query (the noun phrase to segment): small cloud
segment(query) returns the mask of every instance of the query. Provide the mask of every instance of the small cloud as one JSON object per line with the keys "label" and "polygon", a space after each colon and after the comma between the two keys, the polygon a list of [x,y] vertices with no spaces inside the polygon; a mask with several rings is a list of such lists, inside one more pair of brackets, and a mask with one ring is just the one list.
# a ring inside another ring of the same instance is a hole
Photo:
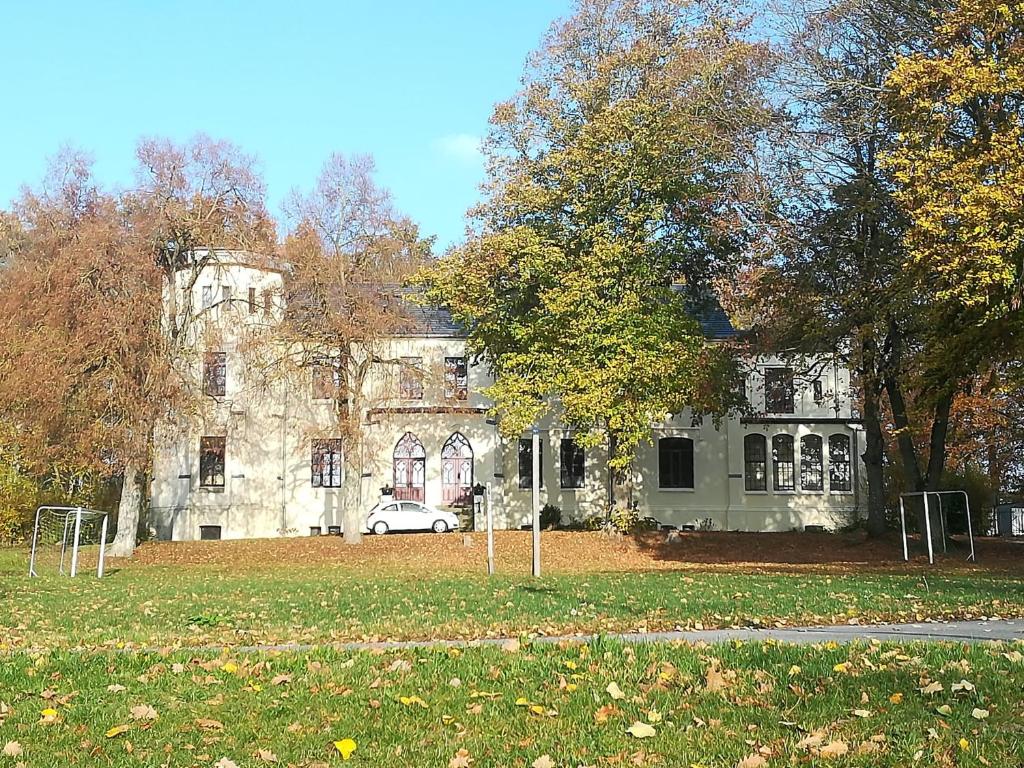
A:
{"label": "small cloud", "polygon": [[471,134],[458,133],[446,135],[435,142],[435,147],[441,154],[466,166],[479,166],[482,161],[481,138]]}

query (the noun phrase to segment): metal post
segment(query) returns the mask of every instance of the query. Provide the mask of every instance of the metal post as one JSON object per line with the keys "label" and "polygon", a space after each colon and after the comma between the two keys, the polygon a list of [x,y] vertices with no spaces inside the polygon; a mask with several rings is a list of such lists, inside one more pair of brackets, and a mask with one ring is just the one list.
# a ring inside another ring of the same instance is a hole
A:
{"label": "metal post", "polygon": [[102,521],[99,554],[99,559],[97,569],[97,578],[103,578],[105,567],[105,556],[106,542],[108,523],[108,515],[104,515]]}
{"label": "metal post", "polygon": [[905,505],[903,495],[900,498],[900,515],[904,560],[909,562],[909,557],[906,526],[905,515]]}
{"label": "metal post", "polygon": [[488,575],[493,576],[496,571],[495,565],[494,544],[493,517],[493,513],[490,496],[490,485],[488,482],[487,489],[487,493],[485,497],[486,511],[487,549],[488,571]]}
{"label": "metal post", "polygon": [[928,493],[923,493],[926,532],[928,548],[929,562],[930,564],[934,564],[934,558],[933,545],[931,533],[930,510],[929,511]]}
{"label": "metal post", "polygon": [[969,561],[976,562],[976,558],[975,551],[969,498],[968,494],[964,491],[959,491],[964,494],[965,501],[965,505],[967,516],[967,523],[970,546],[970,552]]}
{"label": "metal post", "polygon": [[76,516],[74,534],[72,556],[70,577],[74,578],[77,574],[79,551],[80,534],[82,515],[82,510],[79,506],[75,511]]}
{"label": "metal post", "polygon": [[36,552],[38,544],[39,525],[40,513],[43,507],[41,507],[36,510],[33,535],[32,547],[30,555],[29,574],[30,577],[37,576],[34,568],[36,557]]}
{"label": "metal post", "polygon": [[947,522],[945,518],[945,513],[943,501],[943,495],[941,492],[937,494],[939,505],[939,517],[942,535],[942,542],[944,555],[948,552],[946,540],[947,536]]}
{"label": "metal post", "polygon": [[532,573],[533,577],[541,576],[540,547],[540,475],[541,471],[539,429],[534,427],[532,433],[532,504],[533,508],[532,531]]}
{"label": "metal post", "polygon": [[64,515],[64,524],[62,536],[60,561],[59,566],[59,572],[61,576],[65,575],[64,564],[67,546],[68,528],[71,518],[70,511],[65,510]]}

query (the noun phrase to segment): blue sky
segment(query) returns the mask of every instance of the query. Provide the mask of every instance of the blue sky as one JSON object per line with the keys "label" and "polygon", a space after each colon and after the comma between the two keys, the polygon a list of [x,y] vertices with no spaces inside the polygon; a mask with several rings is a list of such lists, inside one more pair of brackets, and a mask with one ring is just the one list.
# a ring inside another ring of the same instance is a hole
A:
{"label": "blue sky", "polygon": [[5,30],[0,56],[4,74],[3,118],[0,122],[0,206],[6,207],[24,183],[37,184],[48,157],[66,142],[94,153],[97,176],[113,185],[130,183],[135,141],[141,136],[166,136],[180,141],[198,132],[233,141],[260,158],[273,213],[292,186],[309,187],[330,152],[369,153],[376,157],[380,181],[393,191],[396,203],[444,246],[462,237],[465,209],[475,201],[483,172],[474,144],[485,132],[492,104],[515,93],[527,54],[536,48],[551,22],[569,11],[570,0],[380,0],[373,2],[314,0],[198,0],[47,1],[0,0],[0,24]]}

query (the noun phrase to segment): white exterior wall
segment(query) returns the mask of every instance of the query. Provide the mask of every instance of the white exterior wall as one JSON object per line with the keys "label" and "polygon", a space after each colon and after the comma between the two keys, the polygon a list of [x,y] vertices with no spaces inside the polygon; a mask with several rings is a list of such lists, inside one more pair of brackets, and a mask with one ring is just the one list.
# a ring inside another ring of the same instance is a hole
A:
{"label": "white exterior wall", "polygon": [[[441,448],[456,431],[464,435],[473,449],[473,482],[487,486],[498,527],[517,528],[531,521],[531,490],[519,488],[518,439],[503,439],[486,412],[490,404],[480,392],[490,381],[485,365],[469,365],[469,399],[447,401],[443,394],[443,358],[465,356],[464,338],[426,335],[390,339],[377,350],[379,359],[424,358],[423,399],[401,400],[397,363],[378,363],[353,403],[359,408],[360,438],[346,454],[342,488],[316,488],[312,484],[311,457],[313,439],[335,437],[334,402],[313,400],[310,370],[269,382],[247,380],[246,338],[279,316],[280,306],[265,317],[262,308],[262,290],[280,291],[281,275],[228,261],[207,270],[191,290],[191,301],[200,308],[204,286],[231,285],[234,301],[205,311],[211,320],[195,332],[192,366],[199,372],[205,348],[227,352],[227,396],[165,430],[156,443],[151,490],[151,521],[159,537],[180,540],[199,539],[201,525],[220,526],[223,539],[303,535],[341,525],[348,505],[367,511],[380,500],[380,488],[393,483],[393,451],[406,431],[417,436],[425,451],[425,503],[442,506]],[[798,529],[811,524],[833,529],[850,521],[861,505],[863,436],[852,415],[849,371],[829,361],[812,367],[822,382],[823,400],[815,404],[810,383],[798,374],[794,414],[764,414],[763,371],[765,367],[805,368],[770,356],[749,361],[747,392],[753,414],[729,417],[716,426],[710,417],[696,424],[687,412],[652,427],[652,441],[640,447],[631,477],[631,494],[641,514],[671,525],[699,525],[706,520],[719,530],[772,531]],[[584,488],[560,488],[560,440],[572,434],[552,415],[539,424],[543,449],[541,502],[560,506],[564,523],[605,512],[607,495],[606,450],[599,448],[586,451]],[[694,440],[694,489],[659,488],[657,440],[663,437],[686,437]],[[743,438],[752,431],[765,434],[768,445],[768,491],[744,491]],[[851,436],[853,491],[835,494],[828,486],[828,436],[837,432]],[[204,434],[226,437],[224,489],[199,487],[199,441]],[[779,432],[794,436],[797,491],[772,489],[771,437]],[[799,489],[800,437],[814,433],[823,438],[824,491],[814,492]],[[245,302],[250,285],[256,287],[259,309],[251,315]]]}

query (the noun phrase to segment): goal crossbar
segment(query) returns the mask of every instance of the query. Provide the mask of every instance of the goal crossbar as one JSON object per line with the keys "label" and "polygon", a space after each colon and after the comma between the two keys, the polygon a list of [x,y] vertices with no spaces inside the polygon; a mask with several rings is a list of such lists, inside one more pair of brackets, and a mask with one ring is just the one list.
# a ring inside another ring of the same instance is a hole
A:
{"label": "goal crossbar", "polygon": [[[104,575],[109,513],[81,507],[44,505],[37,508],[35,515],[29,566],[29,577],[39,577],[36,569],[38,552],[40,545],[41,520],[44,513],[49,513],[55,516],[62,525],[59,573],[64,574],[64,563],[70,544],[71,556],[69,575],[75,578],[79,569],[79,554],[83,519],[100,520],[99,549],[97,565],[97,577],[102,578]],[[69,531],[72,535],[69,542]]]}
{"label": "goal crossbar", "polygon": [[900,515],[904,560],[909,562],[909,554],[905,507],[905,499],[919,496],[923,498],[925,527],[925,535],[927,540],[929,563],[934,565],[934,551],[931,532],[931,521],[929,511],[929,497],[934,496],[938,498],[939,510],[939,519],[941,527],[943,552],[947,551],[946,542],[947,525],[942,500],[944,496],[953,495],[963,495],[967,518],[967,527],[970,546],[970,552],[966,561],[976,561],[976,556],[973,535],[969,496],[965,490],[946,490],[944,491],[931,491],[909,492],[900,495]]}

